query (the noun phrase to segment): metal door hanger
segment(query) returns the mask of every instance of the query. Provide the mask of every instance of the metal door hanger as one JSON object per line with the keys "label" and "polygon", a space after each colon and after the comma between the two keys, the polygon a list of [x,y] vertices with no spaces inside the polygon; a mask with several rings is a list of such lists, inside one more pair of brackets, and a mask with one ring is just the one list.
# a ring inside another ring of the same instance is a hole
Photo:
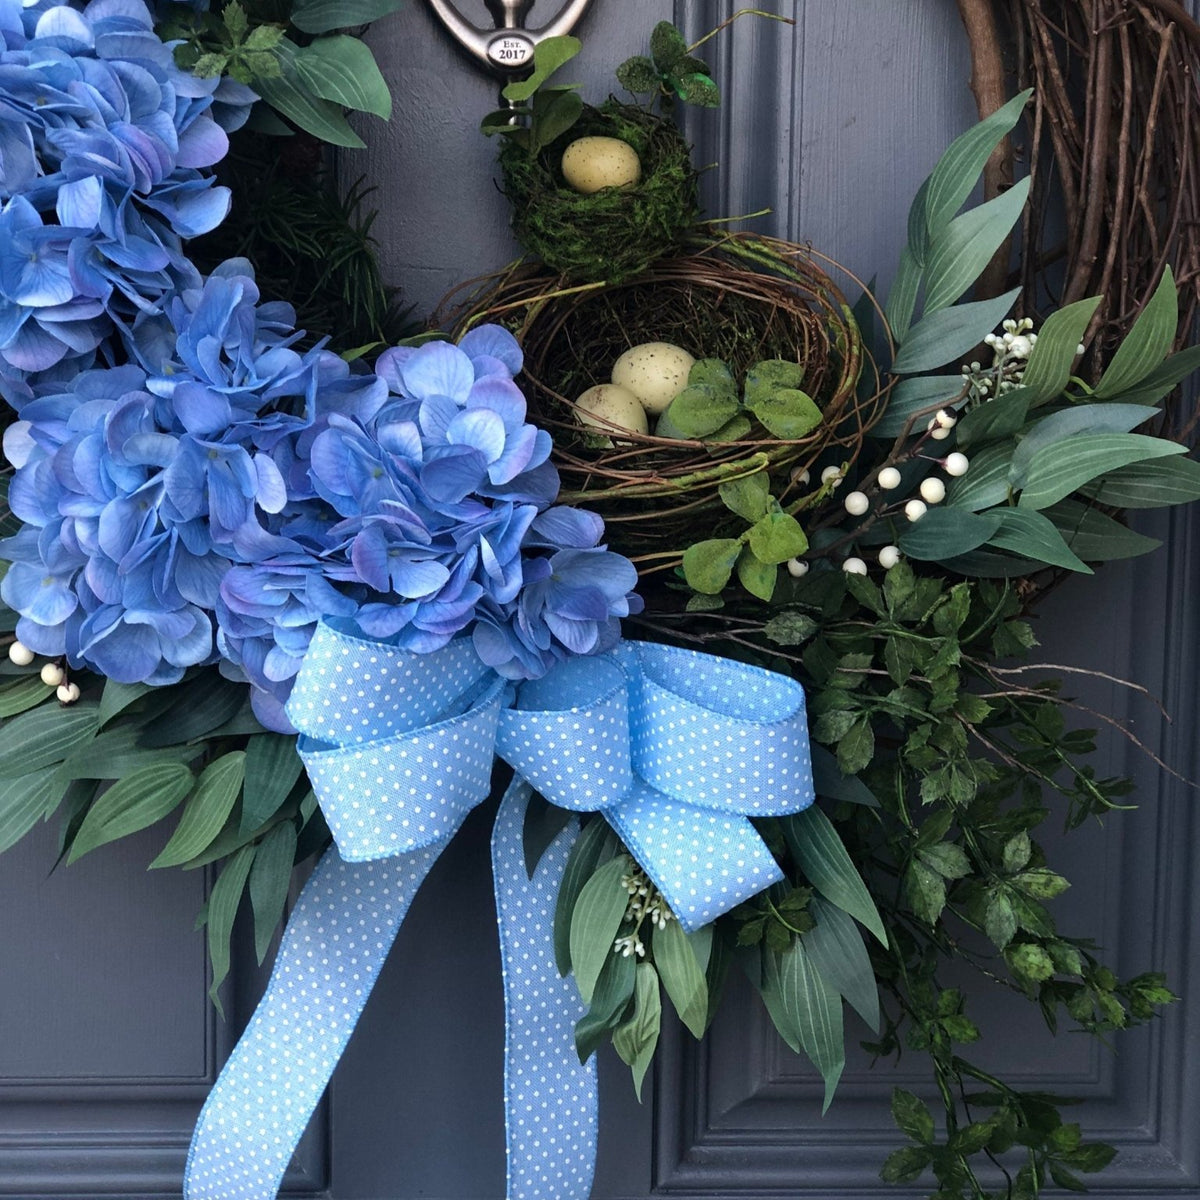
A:
{"label": "metal door hanger", "polygon": [[487,68],[505,74],[522,72],[531,68],[535,46],[544,39],[569,33],[587,8],[591,0],[570,0],[554,18],[538,28],[526,28],[526,21],[537,0],[484,0],[495,24],[491,30],[478,27],[466,19],[449,0],[429,0],[430,6],[456,40]]}

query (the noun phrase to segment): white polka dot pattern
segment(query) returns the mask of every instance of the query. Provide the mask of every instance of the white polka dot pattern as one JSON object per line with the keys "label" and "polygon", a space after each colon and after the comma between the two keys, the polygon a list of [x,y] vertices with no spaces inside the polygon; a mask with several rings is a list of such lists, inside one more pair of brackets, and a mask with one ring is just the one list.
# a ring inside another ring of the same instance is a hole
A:
{"label": "white polka dot pattern", "polygon": [[572,979],[558,977],[553,950],[553,909],[569,850],[579,830],[574,819],[545,852],[531,881],[526,874],[521,834],[530,793],[530,785],[518,779],[510,786],[498,813],[492,844],[493,872],[500,929],[506,1012],[505,1083],[507,1158],[507,1197],[511,1200],[585,1200],[591,1190],[595,1161],[598,1115],[595,1057],[580,1065],[575,1049],[574,1026],[586,1011]]}

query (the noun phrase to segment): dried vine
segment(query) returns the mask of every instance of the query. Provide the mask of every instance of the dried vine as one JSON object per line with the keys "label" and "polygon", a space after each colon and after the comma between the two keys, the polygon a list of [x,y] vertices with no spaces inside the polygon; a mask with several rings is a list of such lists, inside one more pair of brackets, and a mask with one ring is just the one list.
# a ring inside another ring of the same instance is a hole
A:
{"label": "dried vine", "polygon": [[[1032,315],[1093,294],[1108,298],[1091,332],[1088,366],[1096,371],[1130,327],[1169,264],[1181,288],[1180,344],[1193,340],[1200,309],[1200,24],[1175,0],[957,0],[971,48],[973,91],[982,116],[994,110],[1006,96],[996,81],[1009,77],[1017,88],[1035,88],[1023,150],[1033,182],[1032,201],[1025,219],[1020,272],[1021,310]],[[1003,160],[997,160],[986,182],[989,196],[1004,187]],[[1179,411],[1171,414],[1177,435],[1192,431],[1197,418]]]}

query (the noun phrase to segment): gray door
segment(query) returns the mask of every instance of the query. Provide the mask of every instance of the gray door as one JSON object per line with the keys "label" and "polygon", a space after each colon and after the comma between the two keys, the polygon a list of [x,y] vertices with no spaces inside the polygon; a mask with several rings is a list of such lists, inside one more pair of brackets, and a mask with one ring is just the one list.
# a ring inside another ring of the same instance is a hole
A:
{"label": "gray door", "polygon": [[[0,860],[0,1197],[177,1196],[191,1124],[263,981],[248,952],[235,967],[226,1026],[207,1005],[203,939],[189,932],[208,882],[197,875],[145,872],[156,838],[102,850],[51,876],[54,831],[46,827]],[[972,120],[965,51],[953,0],[797,0],[795,29],[743,21],[715,52],[726,106],[692,123],[699,163],[716,162],[708,199],[714,214],[775,210],[758,228],[812,243],[866,275],[895,260],[909,198],[946,143]],[[481,1200],[502,1195],[504,1173],[501,1104],[502,1011],[486,845],[490,812],[476,812],[421,892],[288,1180],[290,1194],[352,1200]],[[1154,1200],[1200,1197],[1200,1002],[1196,795],[1114,737],[1104,741],[1104,774],[1133,773],[1140,785],[1140,811],[1072,835],[1065,871],[1077,884],[1059,905],[1063,927],[1097,936],[1125,975],[1160,967],[1189,999],[1156,1024],[1119,1039],[1115,1056],[1086,1038],[1049,1038],[1033,1006],[982,995],[974,1005],[987,1033],[985,1064],[1024,1084],[1088,1098],[1080,1117],[1090,1133],[1116,1143],[1123,1153],[1098,1185],[1102,1195]],[[918,1060],[871,1070],[862,1054],[853,1056],[832,1110],[820,1118],[820,1082],[777,1041],[754,998],[738,991],[703,1049],[669,1026],[652,1087],[640,1107],[616,1060],[602,1062],[602,1133],[597,1198],[913,1196],[877,1181],[878,1164],[897,1139],[886,1106],[893,1085],[929,1091]],[[501,264],[512,255],[503,203],[490,183],[492,147],[474,131],[495,90],[448,43],[420,0],[412,0],[371,35],[398,99],[392,125],[370,129],[371,149],[342,167],[377,184],[387,273],[425,308],[449,285]],[[1176,721],[1165,729],[1153,708],[1113,686],[1082,677],[1074,691],[1093,706],[1132,723],[1148,744],[1192,778],[1200,777],[1193,736],[1200,642],[1193,598],[1200,586],[1200,522],[1187,510],[1157,520],[1167,550],[1054,595],[1039,619],[1044,657],[1138,680],[1163,697]],[[641,49],[654,21],[670,17],[698,36],[740,6],[726,0],[594,0],[581,74],[603,95],[609,65]]]}

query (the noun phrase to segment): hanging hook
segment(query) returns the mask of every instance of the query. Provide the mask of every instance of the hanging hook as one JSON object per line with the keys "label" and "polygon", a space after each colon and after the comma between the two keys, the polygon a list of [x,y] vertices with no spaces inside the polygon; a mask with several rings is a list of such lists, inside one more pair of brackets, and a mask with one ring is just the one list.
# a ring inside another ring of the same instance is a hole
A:
{"label": "hanging hook", "polygon": [[429,0],[432,9],[456,40],[487,68],[507,75],[523,71],[531,67],[535,46],[544,39],[569,33],[587,8],[591,0],[570,0],[557,16],[538,29],[525,28],[526,19],[536,0],[484,0],[496,26],[490,30],[480,28],[463,17],[450,0]]}

